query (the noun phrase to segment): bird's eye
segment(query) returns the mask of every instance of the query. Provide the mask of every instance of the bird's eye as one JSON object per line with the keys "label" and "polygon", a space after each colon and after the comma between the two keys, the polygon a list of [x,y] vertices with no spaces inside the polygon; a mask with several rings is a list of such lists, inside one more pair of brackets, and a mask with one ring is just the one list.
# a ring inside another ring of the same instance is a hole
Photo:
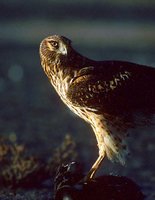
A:
{"label": "bird's eye", "polygon": [[52,46],[58,48],[58,42],[54,41],[52,41],[50,42]]}

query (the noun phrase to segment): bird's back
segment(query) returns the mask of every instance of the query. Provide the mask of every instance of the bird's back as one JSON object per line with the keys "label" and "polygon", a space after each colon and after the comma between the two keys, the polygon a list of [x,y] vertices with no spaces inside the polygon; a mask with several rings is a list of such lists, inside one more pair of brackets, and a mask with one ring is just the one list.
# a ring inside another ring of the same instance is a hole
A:
{"label": "bird's back", "polygon": [[87,107],[92,108],[97,108],[98,112],[105,112],[118,115],[124,112],[136,113],[135,112],[149,113],[151,114],[155,112],[155,68],[149,67],[128,62],[116,61],[103,61],[101,62],[93,62],[92,66],[88,66],[84,68],[86,72],[81,72],[81,76],[79,72],[79,74],[70,87],[68,91],[68,96],[75,105]]}

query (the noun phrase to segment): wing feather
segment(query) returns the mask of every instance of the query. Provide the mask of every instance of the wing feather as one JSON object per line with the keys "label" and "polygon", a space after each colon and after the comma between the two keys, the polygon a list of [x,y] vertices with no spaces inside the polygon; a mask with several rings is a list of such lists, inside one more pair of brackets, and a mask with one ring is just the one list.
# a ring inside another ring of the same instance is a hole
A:
{"label": "wing feather", "polygon": [[115,111],[120,111],[121,109],[124,111],[131,109],[143,109],[146,107],[154,106],[155,102],[155,85],[154,81],[155,75],[155,69],[150,67],[143,66],[132,63],[127,62],[111,61],[106,61],[104,62],[96,62],[96,65],[82,68],[78,73],[73,79],[67,94],[68,98],[72,101],[74,105],[79,106],[98,109],[99,110],[106,110],[114,112]]}

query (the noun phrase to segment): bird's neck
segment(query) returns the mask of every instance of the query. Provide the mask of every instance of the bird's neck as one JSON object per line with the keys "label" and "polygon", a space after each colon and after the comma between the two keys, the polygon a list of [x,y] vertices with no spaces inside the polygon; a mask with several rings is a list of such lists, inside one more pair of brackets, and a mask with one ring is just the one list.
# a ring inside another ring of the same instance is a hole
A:
{"label": "bird's neck", "polygon": [[50,81],[58,93],[60,94],[61,88],[63,88],[65,84],[65,88],[67,88],[71,82],[71,81],[78,73],[80,69],[84,67],[90,65],[90,62],[92,65],[92,60],[89,59],[83,56],[74,50],[72,49],[68,54],[68,56],[59,56],[54,59],[55,60],[51,62],[50,58],[49,60],[46,60],[42,59],[42,65],[44,70]]}
{"label": "bird's neck", "polygon": [[69,66],[73,66],[72,67],[75,71],[76,69],[79,70],[84,67],[87,66],[88,66],[94,62],[93,60],[89,59],[86,57],[82,55],[73,49],[69,52],[68,59],[67,61]]}

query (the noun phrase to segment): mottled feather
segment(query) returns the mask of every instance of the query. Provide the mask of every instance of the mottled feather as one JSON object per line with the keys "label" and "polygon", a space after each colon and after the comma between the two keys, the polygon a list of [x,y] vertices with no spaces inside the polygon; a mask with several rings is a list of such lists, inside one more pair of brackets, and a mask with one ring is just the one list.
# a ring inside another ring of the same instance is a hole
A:
{"label": "mottled feather", "polygon": [[152,115],[155,113],[155,68],[149,67],[128,62],[118,61],[94,61],[83,56],[74,50],[71,45],[71,41],[65,37],[61,36],[51,36],[44,39],[40,46],[40,55],[43,68],[50,81],[64,103],[74,112],[89,123],[92,127],[96,136],[99,149],[99,155],[107,155],[108,158],[114,161],[119,161],[123,164],[125,163],[125,159],[129,152],[126,142],[126,137],[129,135],[128,130],[139,125],[148,125],[151,120]]}

